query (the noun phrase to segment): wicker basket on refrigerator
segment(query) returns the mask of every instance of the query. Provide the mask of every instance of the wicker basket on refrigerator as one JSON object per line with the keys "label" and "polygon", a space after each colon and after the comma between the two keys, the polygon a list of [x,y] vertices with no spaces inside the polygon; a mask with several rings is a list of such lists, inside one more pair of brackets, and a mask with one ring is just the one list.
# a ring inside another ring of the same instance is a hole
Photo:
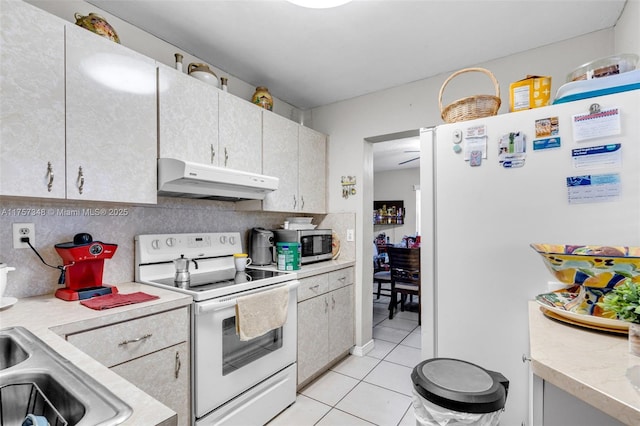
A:
{"label": "wicker basket on refrigerator", "polygon": [[[496,115],[501,104],[499,84],[495,77],[489,70],[482,68],[466,68],[453,73],[443,84],[439,93],[439,104],[442,119],[447,123],[451,123],[464,121]],[[491,80],[494,85],[495,91],[495,95],[476,95],[457,100],[443,108],[442,97],[445,88],[452,79],[459,75],[468,72],[480,72],[486,74]]]}

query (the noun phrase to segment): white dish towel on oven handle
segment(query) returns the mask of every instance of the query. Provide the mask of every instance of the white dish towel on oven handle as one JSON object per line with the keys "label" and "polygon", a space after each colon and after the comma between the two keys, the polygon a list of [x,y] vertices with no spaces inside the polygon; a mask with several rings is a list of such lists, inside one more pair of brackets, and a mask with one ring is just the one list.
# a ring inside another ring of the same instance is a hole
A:
{"label": "white dish towel on oven handle", "polygon": [[289,286],[285,285],[274,289],[245,296],[238,297],[236,301],[236,331],[239,336],[241,341],[248,341],[265,334],[270,331],[283,326],[287,319],[289,296]]}

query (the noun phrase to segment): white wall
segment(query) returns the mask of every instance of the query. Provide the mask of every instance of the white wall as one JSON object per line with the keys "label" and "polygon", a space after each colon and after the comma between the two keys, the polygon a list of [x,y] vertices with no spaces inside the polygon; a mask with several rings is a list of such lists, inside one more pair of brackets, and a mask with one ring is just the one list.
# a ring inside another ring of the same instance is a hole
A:
{"label": "white wall", "polygon": [[615,53],[634,53],[640,55],[640,0],[628,0],[621,16],[615,27]]}
{"label": "white wall", "polygon": [[[359,188],[356,196],[344,200],[339,192],[330,190],[328,194],[329,212],[356,212],[356,234],[358,238],[356,249],[356,260],[358,264],[356,295],[356,345],[363,348],[372,341],[372,276],[371,263],[362,260],[372,258],[372,246],[369,242],[373,235],[373,227],[369,212],[373,199],[373,181],[372,148],[370,143],[364,143],[365,138],[442,124],[438,102],[438,94],[443,83],[451,73],[447,73],[394,88],[314,109],[311,114],[314,128],[329,135],[328,160],[329,165],[328,184],[329,189],[339,184],[341,175],[356,175]],[[479,66],[490,69],[500,83],[502,104],[499,114],[508,112],[508,83],[523,79],[527,74],[552,75],[553,91],[557,90],[565,81],[566,75],[574,68],[593,59],[612,54],[614,50],[614,29],[609,29],[588,34],[584,36],[480,64],[469,64],[469,66]],[[482,74],[474,75],[468,73],[460,76],[460,82],[454,80],[448,85],[443,97],[444,104],[463,97],[483,93],[491,93],[493,87],[488,78]]]}
{"label": "white wall", "polygon": [[382,232],[389,236],[392,243],[398,243],[402,241],[403,236],[415,235],[416,231],[416,193],[413,187],[420,184],[420,168],[412,168],[393,171],[378,172],[374,174],[374,201],[393,200],[403,200],[406,213],[406,219],[404,225],[376,225],[374,228],[374,236]]}

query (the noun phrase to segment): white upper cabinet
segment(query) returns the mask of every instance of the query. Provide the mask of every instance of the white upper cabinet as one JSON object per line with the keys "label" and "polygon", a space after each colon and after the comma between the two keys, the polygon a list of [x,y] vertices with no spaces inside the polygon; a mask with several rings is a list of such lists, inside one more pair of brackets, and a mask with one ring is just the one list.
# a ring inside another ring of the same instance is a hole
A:
{"label": "white upper cabinet", "polygon": [[[262,210],[287,212],[326,213],[326,136],[266,110],[263,114],[263,174],[279,177],[279,189],[266,196],[261,206]],[[256,208],[256,202],[242,202],[239,207],[245,209]]]}
{"label": "white upper cabinet", "polygon": [[24,2],[4,1],[0,18],[0,90],[0,195],[134,203],[157,203],[157,157],[165,157],[279,177],[279,189],[268,195],[264,201],[249,201],[239,208],[287,212],[326,213],[326,136],[298,124],[169,67]]}
{"label": "white upper cabinet", "polygon": [[2,3],[0,20],[0,195],[65,198],[65,132],[64,21],[23,2],[7,1]]}
{"label": "white upper cabinet", "polygon": [[156,83],[156,66],[153,60],[70,23],[66,29],[66,105],[67,127],[66,134],[67,198],[104,201],[154,203],[157,199],[156,168],[157,144]]}
{"label": "white upper cabinet", "polygon": [[263,111],[263,174],[279,178],[279,188],[267,195],[262,203],[262,210],[292,212],[297,210],[299,205],[298,194],[298,136],[299,124],[271,112]]}
{"label": "white upper cabinet", "polygon": [[220,101],[219,120],[219,149],[221,155],[219,165],[233,169],[257,173],[262,173],[262,108],[226,92],[220,91],[219,96]]}
{"label": "white upper cabinet", "polygon": [[23,2],[3,1],[0,33],[2,38],[0,78],[1,85],[0,194],[33,197],[78,199],[100,201],[155,203],[157,198],[156,171],[157,140],[156,129],[156,81],[155,62],[126,48]]}
{"label": "white upper cabinet", "polygon": [[192,77],[163,65],[159,65],[159,156],[251,172],[260,173],[262,166],[262,111],[259,107]]}
{"label": "white upper cabinet", "polygon": [[158,64],[158,98],[159,158],[171,158],[219,166],[220,153],[218,147],[218,140],[219,90],[184,73],[160,64]]}
{"label": "white upper cabinet", "polygon": [[299,176],[298,180],[300,204],[298,211],[312,213],[326,213],[326,135],[300,125],[299,132],[299,143],[298,147],[299,157]]}

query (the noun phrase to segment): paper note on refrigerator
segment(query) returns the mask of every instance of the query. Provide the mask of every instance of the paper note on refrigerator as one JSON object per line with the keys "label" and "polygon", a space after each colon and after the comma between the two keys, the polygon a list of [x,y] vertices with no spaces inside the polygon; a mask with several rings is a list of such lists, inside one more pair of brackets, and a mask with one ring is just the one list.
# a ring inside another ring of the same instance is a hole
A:
{"label": "paper note on refrigerator", "polygon": [[487,142],[486,125],[477,125],[465,129],[464,142],[464,161],[470,161],[473,152],[481,152],[481,158],[487,158]]}
{"label": "paper note on refrigerator", "polygon": [[611,108],[605,110],[574,115],[572,118],[573,133],[574,141],[580,141],[603,137],[618,135],[621,133],[620,112],[620,108]]}
{"label": "paper note on refrigerator", "polygon": [[524,166],[526,158],[526,137],[524,133],[520,132],[513,132],[504,135],[500,138],[498,148],[499,148],[498,159],[500,165],[505,168],[518,168]]}
{"label": "paper note on refrigerator", "polygon": [[569,204],[591,203],[612,201],[618,198],[620,194],[620,176],[617,172],[613,174],[589,175],[566,177],[566,183],[568,191],[568,200]]}
{"label": "paper note on refrigerator", "polygon": [[572,160],[575,168],[597,168],[620,167],[622,163],[622,155],[621,144],[610,144],[604,145],[574,149],[572,151]]}

